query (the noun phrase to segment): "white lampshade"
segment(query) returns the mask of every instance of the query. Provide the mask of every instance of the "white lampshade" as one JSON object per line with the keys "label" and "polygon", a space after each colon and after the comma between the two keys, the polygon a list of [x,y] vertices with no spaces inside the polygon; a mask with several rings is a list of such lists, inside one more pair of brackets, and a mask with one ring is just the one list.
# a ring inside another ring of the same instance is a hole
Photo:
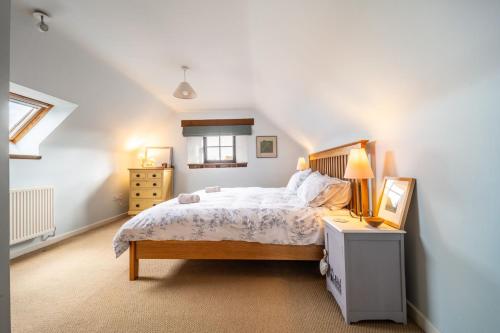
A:
{"label": "white lampshade", "polygon": [[307,168],[307,164],[305,158],[303,157],[299,157],[297,164],[297,165],[296,169],[300,171],[302,171],[306,169]]}
{"label": "white lampshade", "polygon": [[173,96],[180,99],[192,99],[197,97],[197,95],[193,88],[191,86],[186,80],[186,71],[190,68],[186,66],[182,66],[182,68],[184,72],[184,81],[181,82],[178,86],[176,90],[174,91]]}
{"label": "white lampshade", "polygon": [[196,93],[189,83],[185,81],[184,81],[179,84],[173,95],[174,97],[182,99],[192,99],[196,97],[197,95]]}
{"label": "white lampshade", "polygon": [[370,179],[375,178],[367,155],[365,149],[361,148],[359,149],[351,149],[348,159],[347,166],[345,171],[344,178],[349,179]]}

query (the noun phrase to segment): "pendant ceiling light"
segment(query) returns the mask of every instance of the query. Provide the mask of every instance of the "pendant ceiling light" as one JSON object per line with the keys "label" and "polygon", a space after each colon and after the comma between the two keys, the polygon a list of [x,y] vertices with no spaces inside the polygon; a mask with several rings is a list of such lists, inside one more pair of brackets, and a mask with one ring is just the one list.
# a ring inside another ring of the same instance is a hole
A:
{"label": "pendant ceiling light", "polygon": [[174,97],[182,99],[192,99],[196,98],[197,94],[191,86],[186,80],[186,71],[189,70],[189,67],[185,66],[180,67],[183,69],[184,73],[184,81],[179,84],[173,95]]}

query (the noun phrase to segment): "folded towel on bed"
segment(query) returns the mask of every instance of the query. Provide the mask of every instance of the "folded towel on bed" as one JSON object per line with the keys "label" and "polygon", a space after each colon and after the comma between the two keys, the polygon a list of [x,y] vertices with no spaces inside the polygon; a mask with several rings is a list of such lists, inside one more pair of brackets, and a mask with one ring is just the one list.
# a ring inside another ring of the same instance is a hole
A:
{"label": "folded towel on bed", "polygon": [[178,202],[181,204],[185,204],[196,203],[200,201],[200,196],[196,194],[179,194],[178,198]]}
{"label": "folded towel on bed", "polygon": [[219,186],[213,186],[209,187],[206,187],[205,190],[206,193],[220,192],[221,191],[221,187]]}

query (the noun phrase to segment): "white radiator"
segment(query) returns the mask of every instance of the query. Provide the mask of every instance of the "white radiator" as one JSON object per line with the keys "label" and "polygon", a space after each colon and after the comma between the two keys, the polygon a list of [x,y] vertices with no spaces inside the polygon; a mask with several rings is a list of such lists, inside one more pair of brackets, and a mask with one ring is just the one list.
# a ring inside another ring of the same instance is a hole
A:
{"label": "white radiator", "polygon": [[40,236],[55,230],[54,217],[54,189],[51,187],[39,187],[41,188],[10,189],[10,245],[14,244]]}

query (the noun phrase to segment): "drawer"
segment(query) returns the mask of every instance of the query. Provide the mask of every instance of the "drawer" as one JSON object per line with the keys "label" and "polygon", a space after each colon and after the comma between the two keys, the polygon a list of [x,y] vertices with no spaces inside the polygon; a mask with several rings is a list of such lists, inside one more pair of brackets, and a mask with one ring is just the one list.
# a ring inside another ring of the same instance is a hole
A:
{"label": "drawer", "polygon": [[157,180],[153,181],[137,180],[131,180],[131,187],[132,189],[139,188],[160,188],[161,186],[161,181]]}
{"label": "drawer", "polygon": [[161,179],[162,177],[162,172],[160,171],[148,171],[146,175],[146,178],[149,180]]}
{"label": "drawer", "polygon": [[161,199],[161,193],[162,195],[161,189],[132,189],[130,193],[130,197],[138,199],[143,198],[156,199],[154,198]]}
{"label": "drawer", "polygon": [[147,173],[143,171],[130,171],[130,178],[131,180],[136,179],[146,179],[147,177]]}
{"label": "drawer", "polygon": [[161,200],[140,199],[139,199],[130,199],[130,205],[129,210],[132,211],[137,210],[135,211],[144,210],[152,207],[162,202]]}

